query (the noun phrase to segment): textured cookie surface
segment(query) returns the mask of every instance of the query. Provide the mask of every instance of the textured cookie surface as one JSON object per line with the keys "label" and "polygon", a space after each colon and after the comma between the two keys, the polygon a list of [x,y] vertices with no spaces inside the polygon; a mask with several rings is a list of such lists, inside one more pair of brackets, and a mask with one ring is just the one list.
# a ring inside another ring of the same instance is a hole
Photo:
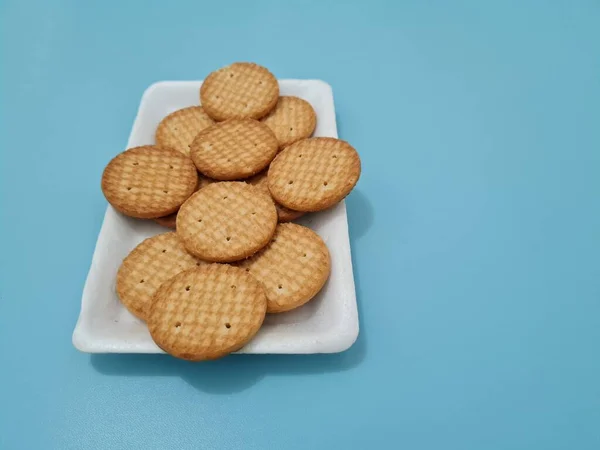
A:
{"label": "textured cookie surface", "polygon": [[194,361],[219,358],[243,347],[260,329],[266,313],[266,299],[264,291],[259,282],[241,269],[227,265],[212,264],[184,272],[174,277],[163,286],[154,298],[148,319],[148,326],[152,337],[156,344],[169,354],[181,358]]}
{"label": "textured cookie surface", "polygon": [[211,73],[204,81],[200,90],[201,103],[207,112],[213,119],[220,121],[232,118],[251,118],[258,119],[264,116],[274,108],[277,102],[279,94],[279,86],[275,77],[265,68],[257,64],[240,62],[229,65]]}
{"label": "textured cookie surface", "polygon": [[272,196],[277,202],[291,209],[299,211],[319,211],[330,207],[342,200],[354,187],[360,175],[361,168],[360,159],[355,149],[346,142],[338,139],[317,137],[299,141],[289,146],[280,153],[271,164],[268,173],[268,186]]}
{"label": "textured cookie surface", "polygon": [[267,312],[272,313],[288,311],[304,304],[313,298],[320,290],[328,279],[331,267],[329,251],[320,236],[308,228],[292,223],[287,223],[278,225],[275,235],[267,247],[252,257],[239,263],[240,267],[244,268],[261,282],[266,292],[268,304]]}
{"label": "textured cookie surface", "polygon": [[176,211],[179,207],[195,190],[198,178],[197,172],[191,160],[177,151],[154,146],[143,146],[130,149],[120,154],[110,161],[103,173],[101,184],[102,190],[109,203],[118,210],[127,215],[139,218],[155,218],[165,216]]}
{"label": "textured cookie surface", "polygon": [[[170,214],[166,216],[154,219],[155,222],[163,226],[168,228],[175,229],[176,227],[176,219],[178,211],[177,212]],[[198,177],[198,181],[196,191],[216,181],[206,177],[199,173]]]}
{"label": "textured cookie surface", "polygon": [[281,149],[299,140],[307,138],[311,136],[316,126],[316,114],[312,106],[306,101],[300,98],[292,96],[280,96],[276,106],[262,121],[273,131],[279,142]]}
{"label": "textured cookie surface", "polygon": [[123,261],[118,271],[116,285],[117,293],[121,301],[128,310],[142,320],[146,320],[148,307],[151,303],[151,299],[157,290],[164,282],[183,271],[206,263],[188,255],[175,232],[167,232],[147,239],[140,243]]}
{"label": "textured cookie surface", "polygon": [[191,145],[191,156],[198,170],[207,176],[219,180],[235,180],[249,177],[261,171],[272,161],[278,150],[278,142],[275,136],[267,126],[253,119],[231,119],[213,126],[198,134]]}
{"label": "textured cookie surface", "polygon": [[[279,222],[287,222],[292,221],[304,215],[304,212],[295,211],[285,207],[276,202],[275,201],[275,206],[277,211],[278,217]],[[266,194],[270,196],[268,185],[267,171],[264,171],[248,179],[247,182],[257,187],[262,190]]]}
{"label": "textured cookie surface", "polygon": [[166,216],[153,219],[154,221],[160,225],[168,228],[175,229],[176,227],[176,222],[177,212],[176,212]]}
{"label": "textured cookie surface", "polygon": [[277,223],[277,213],[272,199],[256,187],[243,182],[221,182],[211,184],[197,192],[182,205],[177,217],[177,232],[188,251],[204,260],[216,262],[231,262],[251,256],[266,245],[274,234]]}
{"label": "textured cookie surface", "polygon": [[175,111],[164,118],[160,123],[157,128],[155,136],[156,144],[162,147],[171,148],[176,150],[189,157],[190,151],[190,144],[198,133],[203,130],[214,124],[214,122],[206,113],[202,107],[198,106],[194,106]]}

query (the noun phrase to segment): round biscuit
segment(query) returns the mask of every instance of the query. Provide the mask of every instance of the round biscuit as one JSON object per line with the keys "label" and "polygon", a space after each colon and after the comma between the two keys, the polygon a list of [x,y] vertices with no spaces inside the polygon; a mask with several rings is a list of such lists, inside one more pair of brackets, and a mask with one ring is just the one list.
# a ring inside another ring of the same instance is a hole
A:
{"label": "round biscuit", "polygon": [[361,168],[360,159],[355,149],[345,141],[333,138],[316,137],[299,141],[284,149],[274,160],[271,164],[268,173],[268,186],[272,196],[275,201],[293,210],[302,211],[318,211],[326,209],[337,203],[347,196],[359,179]]}
{"label": "round biscuit", "polygon": [[124,306],[133,314],[142,320],[146,320],[148,306],[151,304],[151,300],[156,291],[164,282],[183,271],[206,263],[188,254],[177,236],[175,232],[167,232],[149,238],[141,242],[123,261],[117,273],[116,292]]}
{"label": "round biscuit", "polygon": [[181,273],[167,282],[154,297],[148,316],[148,328],[155,343],[166,352],[176,357],[193,361],[216,359],[240,349],[255,336],[264,321],[267,303],[263,288],[255,278],[238,268],[229,265],[211,264]]}
{"label": "round biscuit", "polygon": [[[176,219],[178,211],[169,215],[153,219],[157,223],[162,226],[173,229],[177,228],[176,227]],[[196,192],[197,191],[211,183],[215,182],[215,180],[209,178],[202,175],[203,174],[198,174],[198,183],[196,188]]]}
{"label": "round biscuit", "polygon": [[247,178],[261,171],[273,160],[278,150],[278,142],[275,136],[267,126],[253,119],[231,119],[213,126],[199,133],[191,144],[191,157],[198,170],[207,176],[214,179],[228,181]]}
{"label": "round biscuit", "polygon": [[232,118],[247,118],[260,119],[271,111],[276,105],[279,94],[279,86],[277,80],[269,70],[255,63],[239,62],[222,68],[209,74],[202,84],[200,91],[200,97],[201,103],[208,115],[217,121],[221,121]]}
{"label": "round biscuit", "polygon": [[187,156],[190,154],[190,144],[198,133],[214,124],[214,121],[206,113],[201,106],[192,106],[175,111],[164,118],[158,125],[155,135],[156,144],[162,147],[171,148],[177,150]]}
{"label": "round biscuit", "polygon": [[[275,206],[277,211],[278,217],[278,222],[289,222],[294,220],[300,217],[306,213],[303,212],[295,211],[285,207],[275,202]],[[268,185],[267,171],[266,170],[252,177],[247,180],[248,183],[257,187],[263,191],[266,194],[270,196]]]}
{"label": "round biscuit", "polygon": [[176,226],[177,232],[187,250],[203,260],[217,262],[232,262],[251,256],[266,245],[274,234],[277,223],[277,213],[272,199],[260,190],[244,182],[219,182],[207,186],[190,197],[181,207],[177,217]]}
{"label": "round biscuit", "polygon": [[277,313],[291,310],[308,302],[321,290],[328,278],[331,270],[330,254],[323,240],[313,231],[306,227],[291,223],[279,224],[273,238],[269,245],[252,257],[238,264],[261,282],[267,296],[267,313]]}
{"label": "round biscuit", "polygon": [[317,117],[315,112],[310,103],[298,97],[292,96],[280,96],[275,108],[265,117],[261,121],[267,125],[274,133],[278,140],[281,149],[299,140],[310,137],[315,130]]}
{"label": "round biscuit", "polygon": [[176,212],[169,215],[153,219],[158,224],[167,228],[174,229],[176,228],[176,219],[178,212]]}
{"label": "round biscuit", "polygon": [[153,146],[142,146],[129,149],[113,158],[104,170],[101,183],[102,190],[108,202],[116,209],[129,216],[139,218],[155,218],[168,215],[176,211],[180,206],[195,190],[198,178],[197,170],[190,159],[175,150]]}

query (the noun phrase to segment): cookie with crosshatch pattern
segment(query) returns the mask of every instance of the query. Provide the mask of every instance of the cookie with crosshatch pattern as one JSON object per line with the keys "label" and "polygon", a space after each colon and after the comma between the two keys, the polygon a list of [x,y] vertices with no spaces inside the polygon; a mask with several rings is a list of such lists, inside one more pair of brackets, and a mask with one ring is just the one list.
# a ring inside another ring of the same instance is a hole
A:
{"label": "cookie with crosshatch pattern", "polygon": [[271,111],[277,103],[279,95],[279,86],[277,80],[269,70],[255,63],[238,62],[217,70],[209,74],[202,84],[200,91],[201,103],[208,115],[218,121],[234,118],[247,118],[260,119]]}
{"label": "cookie with crosshatch pattern", "polygon": [[166,216],[153,219],[158,224],[167,228],[175,229],[176,225],[176,221],[177,213],[179,212],[176,212]]}
{"label": "cookie with crosshatch pattern", "polygon": [[239,263],[239,267],[244,268],[262,284],[267,296],[267,313],[277,313],[292,310],[308,302],[321,290],[329,276],[331,268],[330,255],[326,245],[318,234],[306,227],[291,223],[279,224],[271,242],[262,250],[252,257]]}
{"label": "cookie with crosshatch pattern", "polygon": [[275,201],[293,210],[306,212],[324,210],[334,205],[347,196],[356,184],[359,178],[361,170],[361,163],[357,152],[351,145],[344,141],[335,138],[317,137],[299,141],[291,145],[278,154],[270,166],[268,173],[268,187]]}
{"label": "cookie with crosshatch pattern", "polygon": [[146,239],[133,249],[123,261],[117,273],[116,292],[124,306],[133,314],[142,320],[146,320],[147,310],[156,291],[160,285],[182,271],[205,264],[204,262],[187,253],[175,232],[167,232]]}
{"label": "cookie with crosshatch pattern", "polygon": [[191,144],[191,157],[198,170],[207,176],[214,179],[228,181],[246,178],[256,174],[268,166],[278,152],[278,142],[275,136],[267,126],[253,119],[232,119],[217,124],[199,133]]}
{"label": "cookie with crosshatch pattern", "polygon": [[193,194],[182,206],[178,214],[176,226],[177,232],[188,252],[206,261],[219,262],[232,262],[251,256],[266,245],[274,234],[277,223],[277,213],[272,199],[261,190],[244,182],[215,182]]}
{"label": "cookie with crosshatch pattern", "polygon": [[[303,212],[295,211],[285,207],[275,202],[275,206],[277,210],[278,218],[279,222],[289,222],[294,220],[300,217],[306,213]],[[269,193],[268,186],[267,172],[266,170],[246,180],[248,183],[253,185],[261,189],[265,193],[270,196],[270,191]]]}
{"label": "cookie with crosshatch pattern", "polygon": [[315,112],[310,103],[298,97],[292,96],[281,96],[275,108],[265,117],[260,120],[273,131],[279,142],[281,149],[299,140],[310,137],[315,129],[317,117]]}
{"label": "cookie with crosshatch pattern", "polygon": [[193,106],[178,110],[168,115],[158,125],[155,135],[156,144],[162,147],[171,148],[177,150],[187,156],[190,154],[190,145],[198,133],[216,123],[209,117],[201,106]]}
{"label": "cookie with crosshatch pattern", "polygon": [[198,180],[197,170],[189,158],[175,150],[150,145],[131,148],[118,155],[109,162],[102,175],[101,188],[108,202],[116,209],[129,216],[139,218],[155,218],[165,216],[175,212],[194,191]]}
{"label": "cookie with crosshatch pattern", "polygon": [[[176,227],[176,219],[178,211],[167,216],[161,217],[154,219],[155,222],[163,226],[168,228],[175,229]],[[198,177],[198,182],[196,191],[216,181],[199,174]]]}
{"label": "cookie with crosshatch pattern", "polygon": [[176,357],[193,361],[216,359],[240,349],[256,335],[264,320],[267,307],[265,292],[257,280],[240,268],[221,264],[211,264],[180,273],[163,285],[153,299],[147,322],[150,333],[156,344],[166,352]]}

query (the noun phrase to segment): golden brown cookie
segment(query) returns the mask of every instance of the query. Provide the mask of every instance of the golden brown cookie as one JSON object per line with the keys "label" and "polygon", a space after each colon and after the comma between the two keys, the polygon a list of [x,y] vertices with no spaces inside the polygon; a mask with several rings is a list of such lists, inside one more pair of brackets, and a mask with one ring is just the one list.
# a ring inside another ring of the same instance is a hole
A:
{"label": "golden brown cookie", "polygon": [[[294,220],[304,215],[304,212],[295,211],[285,207],[275,202],[275,206],[277,210],[278,218],[279,222],[289,222]],[[266,170],[248,179],[247,182],[257,187],[270,196],[268,185],[267,171]]]}
{"label": "golden brown cookie", "polygon": [[234,118],[247,118],[260,119],[271,111],[276,105],[279,94],[279,86],[276,78],[265,68],[257,64],[240,62],[229,65],[211,73],[204,81],[200,90],[201,103],[208,115],[218,121]]}
{"label": "golden brown cookie", "polygon": [[264,290],[256,279],[241,269],[227,265],[212,264],[181,273],[170,280],[162,287],[153,300],[148,317],[148,326],[152,337],[156,344],[166,352],[176,357],[193,361],[215,359],[240,349],[255,336],[264,321],[267,303]]}
{"label": "golden brown cookie", "polygon": [[154,221],[160,225],[171,229],[175,229],[176,227],[176,218],[178,213],[176,212],[166,216],[153,219]]}
{"label": "golden brown cookie", "polygon": [[239,263],[240,267],[244,268],[261,282],[266,292],[268,304],[266,312],[273,313],[283,312],[299,307],[313,298],[323,287],[329,276],[331,268],[329,252],[323,240],[313,231],[306,227],[291,223],[279,224],[270,244],[254,256]]}
{"label": "golden brown cookie", "polygon": [[260,172],[273,160],[278,150],[278,142],[275,136],[267,126],[253,119],[231,119],[213,126],[199,133],[191,144],[191,156],[194,163],[200,172],[211,178],[219,180],[234,180],[246,178]]}
{"label": "golden brown cookie", "polygon": [[316,114],[310,103],[298,97],[292,96],[280,96],[275,108],[265,117],[261,121],[267,125],[274,133],[278,140],[281,149],[299,140],[307,138],[311,136],[316,126]]}
{"label": "golden brown cookie", "polygon": [[167,232],[147,239],[140,243],[123,261],[118,271],[116,286],[117,293],[122,302],[127,309],[142,320],[146,320],[147,309],[151,302],[152,297],[161,284],[182,271],[201,265],[205,263],[187,253],[176,234],[172,232]]}
{"label": "golden brown cookie", "polygon": [[187,250],[203,260],[217,262],[230,262],[243,259],[254,254],[268,243],[273,235],[277,222],[277,213],[272,199],[258,189],[243,182],[220,182],[211,184],[197,192],[183,204],[178,214],[176,226],[178,234]]}
{"label": "golden brown cookie", "polygon": [[183,202],[194,192],[198,178],[197,172],[191,160],[177,151],[156,146],[143,146],[130,149],[120,154],[110,161],[103,173],[101,184],[102,190],[107,200],[114,208],[131,217],[144,218],[155,218],[165,216],[176,211]]}
{"label": "golden brown cookie", "polygon": [[190,151],[190,144],[198,133],[203,130],[214,124],[214,121],[209,117],[201,106],[192,106],[175,111],[164,118],[158,125],[155,136],[156,144],[162,147],[171,148],[179,151],[189,157]]}
{"label": "golden brown cookie", "polygon": [[360,159],[355,149],[345,141],[333,138],[316,137],[296,142],[282,151],[271,163],[268,174],[268,186],[272,196],[277,202],[291,209],[299,211],[318,211],[326,209],[341,201],[353,188],[357,182],[361,171]]}
{"label": "golden brown cookie", "polygon": [[[175,229],[176,227],[176,219],[178,211],[167,216],[157,218],[153,220],[157,223],[168,228]],[[197,186],[196,191],[216,181],[209,178],[202,175],[203,174],[198,174],[198,182]]]}

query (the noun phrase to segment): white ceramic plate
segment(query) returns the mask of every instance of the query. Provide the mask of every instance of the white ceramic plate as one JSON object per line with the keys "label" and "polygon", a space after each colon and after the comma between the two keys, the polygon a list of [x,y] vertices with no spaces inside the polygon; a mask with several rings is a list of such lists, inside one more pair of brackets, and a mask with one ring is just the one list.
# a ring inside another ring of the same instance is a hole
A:
{"label": "white ceramic plate", "polygon": [[[297,310],[275,315],[268,315],[259,333],[238,353],[283,353],[296,354],[340,352],[350,347],[358,336],[359,327],[345,204],[343,201],[331,210],[306,215],[298,221],[316,231],[326,242],[332,256],[332,272],[329,280],[317,297]],[[83,292],[80,315],[73,334],[73,344],[79,351],[94,353],[163,353],[152,340],[145,323],[131,315],[120,303],[115,290],[116,273],[124,257],[144,239],[167,230],[153,222],[128,218],[120,214],[109,205],[98,238],[90,269]],[[156,127],[162,118],[178,109],[198,104],[201,81],[166,81],[151,85],[143,95],[127,147],[153,144]],[[338,137],[332,91],[330,85],[320,80],[280,80],[281,95],[294,95],[309,101],[316,111],[318,120],[314,136]]]}

